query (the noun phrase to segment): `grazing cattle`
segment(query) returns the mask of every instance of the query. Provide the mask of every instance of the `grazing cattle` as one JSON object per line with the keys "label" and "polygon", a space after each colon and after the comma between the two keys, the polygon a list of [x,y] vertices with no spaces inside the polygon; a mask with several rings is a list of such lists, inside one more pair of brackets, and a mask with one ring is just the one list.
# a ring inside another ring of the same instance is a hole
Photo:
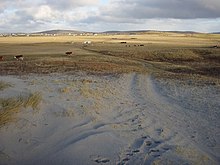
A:
{"label": "grazing cattle", "polygon": [[140,46],[144,46],[142,43]]}
{"label": "grazing cattle", "polygon": [[16,58],[14,59],[21,61],[23,61],[24,58],[23,55],[18,55],[13,57]]}
{"label": "grazing cattle", "polygon": [[212,47],[214,48],[218,48],[218,46],[216,45],[214,46]]}
{"label": "grazing cattle", "polygon": [[126,44],[128,42],[121,42],[121,44]]}
{"label": "grazing cattle", "polygon": [[0,56],[0,61],[3,61],[3,56]]}
{"label": "grazing cattle", "polygon": [[69,56],[70,54],[71,56],[72,52],[65,52],[65,54]]}

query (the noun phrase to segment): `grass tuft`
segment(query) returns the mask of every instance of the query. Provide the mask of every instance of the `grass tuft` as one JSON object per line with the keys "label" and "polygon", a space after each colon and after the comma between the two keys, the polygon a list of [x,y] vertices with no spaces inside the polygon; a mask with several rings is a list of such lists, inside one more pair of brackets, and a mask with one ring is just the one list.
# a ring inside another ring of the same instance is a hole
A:
{"label": "grass tuft", "polygon": [[14,114],[18,113],[20,110],[23,104],[22,100],[19,98],[17,99],[13,98],[9,98],[7,99],[1,99],[0,102],[1,107],[0,110],[0,127],[7,123],[15,120],[15,116]]}
{"label": "grass tuft", "polygon": [[69,93],[70,92],[70,88],[68,87],[62,87],[64,88],[60,88],[59,91],[61,93]]}
{"label": "grass tuft", "polygon": [[16,120],[16,116],[15,114],[21,111],[22,107],[26,108],[28,107],[32,107],[33,109],[37,109],[40,102],[41,102],[42,98],[41,94],[39,93],[33,93],[26,97],[19,96],[16,98],[14,98],[0,99],[0,127],[8,123]]}
{"label": "grass tuft", "polygon": [[12,86],[12,85],[3,81],[0,81],[0,91],[1,91]]}
{"label": "grass tuft", "polygon": [[27,97],[25,98],[24,102],[24,106],[25,108],[30,107],[34,108],[32,109],[37,109],[40,102],[41,102],[42,98],[41,94],[37,92],[36,93],[32,93]]}

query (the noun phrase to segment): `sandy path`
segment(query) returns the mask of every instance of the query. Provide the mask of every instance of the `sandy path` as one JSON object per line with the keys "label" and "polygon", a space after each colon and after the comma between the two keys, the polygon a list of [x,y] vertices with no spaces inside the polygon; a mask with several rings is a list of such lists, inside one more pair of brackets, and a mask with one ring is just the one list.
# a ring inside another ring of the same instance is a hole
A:
{"label": "sandy path", "polygon": [[[22,111],[18,116],[18,121],[5,126],[0,129],[1,140],[0,143],[0,164],[94,164],[202,164],[218,164],[220,160],[219,151],[219,99],[219,87],[213,87],[199,88],[199,87],[180,85],[174,81],[170,82],[155,80],[149,75],[132,74],[114,75],[94,75],[81,72],[64,75],[56,74],[41,76],[31,75],[18,78],[11,76],[1,76],[0,80],[13,83],[14,87],[9,88],[0,93],[0,98],[10,97],[24,93],[39,91],[42,93],[43,99],[39,113],[33,113],[31,108]],[[209,100],[209,107],[205,106],[202,102]],[[192,108],[192,100],[195,96],[199,96],[193,102],[195,104]],[[200,112],[196,111],[199,106],[202,110]],[[208,115],[204,115],[204,111],[208,111]],[[217,100],[212,99],[208,100],[211,96]]]}

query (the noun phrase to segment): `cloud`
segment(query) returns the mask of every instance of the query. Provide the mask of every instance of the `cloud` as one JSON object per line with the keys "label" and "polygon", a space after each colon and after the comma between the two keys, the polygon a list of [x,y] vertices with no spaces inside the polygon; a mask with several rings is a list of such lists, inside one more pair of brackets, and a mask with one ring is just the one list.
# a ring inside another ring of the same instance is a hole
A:
{"label": "cloud", "polygon": [[146,1],[140,0],[111,0],[108,5],[103,6],[105,7],[100,8],[101,14],[103,17],[110,16],[114,18],[121,18],[122,20],[128,18],[139,19],[162,18],[188,19],[199,18],[216,18],[220,17],[220,4],[219,0],[208,0],[210,1],[202,0],[144,0]]}
{"label": "cloud", "polygon": [[[152,28],[165,30],[166,29],[170,30],[179,28],[181,30],[193,28],[191,30],[196,29],[203,30],[210,30],[217,31],[220,24],[220,4],[219,0],[77,0],[35,0],[0,0],[0,32],[13,31],[31,31],[62,28],[83,30],[90,31],[121,30],[140,29],[145,29]],[[200,23],[205,23],[204,29],[202,29]],[[182,22],[186,23],[188,24],[183,24]]]}
{"label": "cloud", "polygon": [[34,19],[38,20],[47,21],[51,21],[59,17],[59,13],[56,13],[58,12],[52,10],[50,6],[46,5],[43,5],[38,8],[36,10],[33,14]]}
{"label": "cloud", "polygon": [[14,32],[18,31],[20,32],[24,30],[24,29],[28,29],[30,28],[33,23],[33,16],[28,14],[25,10],[14,11],[12,10],[10,11],[5,11],[5,12],[0,14],[0,29],[4,29],[0,31],[7,32]]}
{"label": "cloud", "polygon": [[89,6],[93,6],[98,4],[99,2],[99,0],[63,0],[65,1],[57,0],[46,0],[46,2],[45,3],[55,9],[59,10],[63,10],[70,9],[68,10],[74,9],[80,7]]}

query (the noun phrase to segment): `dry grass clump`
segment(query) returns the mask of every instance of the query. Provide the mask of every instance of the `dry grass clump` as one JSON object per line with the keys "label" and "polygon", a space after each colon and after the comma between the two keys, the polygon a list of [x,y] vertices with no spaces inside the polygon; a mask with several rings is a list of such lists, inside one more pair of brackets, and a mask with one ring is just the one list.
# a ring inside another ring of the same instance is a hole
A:
{"label": "dry grass clump", "polygon": [[189,158],[189,161],[193,163],[191,164],[209,164],[211,160],[210,159],[208,156],[208,155],[198,153],[198,151],[193,148],[187,148],[180,146],[176,146],[175,151],[178,155],[182,155],[180,156],[184,158]]}
{"label": "dry grass clump", "polygon": [[60,88],[59,91],[61,93],[69,93],[70,92],[70,88],[68,87],[62,87],[64,88]]}
{"label": "dry grass clump", "polygon": [[21,108],[23,103],[21,99],[20,98],[16,99],[14,98],[10,98],[8,99],[1,99],[0,102],[0,127],[7,123],[12,121],[15,120],[15,115],[13,115],[19,112]]}
{"label": "dry grass clump", "polygon": [[0,91],[1,91],[7,88],[12,86],[12,85],[3,81],[0,81]]}
{"label": "dry grass clump", "polygon": [[92,94],[92,90],[89,85],[90,84],[85,83],[82,81],[83,84],[82,85],[80,89],[80,91],[81,95],[87,98],[91,96]]}
{"label": "dry grass clump", "polygon": [[30,95],[26,97],[24,101],[24,106],[25,108],[30,107],[34,108],[32,109],[37,109],[40,102],[41,102],[42,98],[41,94],[37,92],[35,93],[28,94]]}
{"label": "dry grass clump", "polygon": [[18,96],[20,97],[14,98],[0,99],[0,127],[10,122],[15,120],[16,118],[15,114],[19,112],[20,112],[21,108],[23,107],[27,108],[28,107],[32,107],[33,109],[37,109],[38,106],[41,101],[42,98],[40,93],[33,93],[26,97]]}

